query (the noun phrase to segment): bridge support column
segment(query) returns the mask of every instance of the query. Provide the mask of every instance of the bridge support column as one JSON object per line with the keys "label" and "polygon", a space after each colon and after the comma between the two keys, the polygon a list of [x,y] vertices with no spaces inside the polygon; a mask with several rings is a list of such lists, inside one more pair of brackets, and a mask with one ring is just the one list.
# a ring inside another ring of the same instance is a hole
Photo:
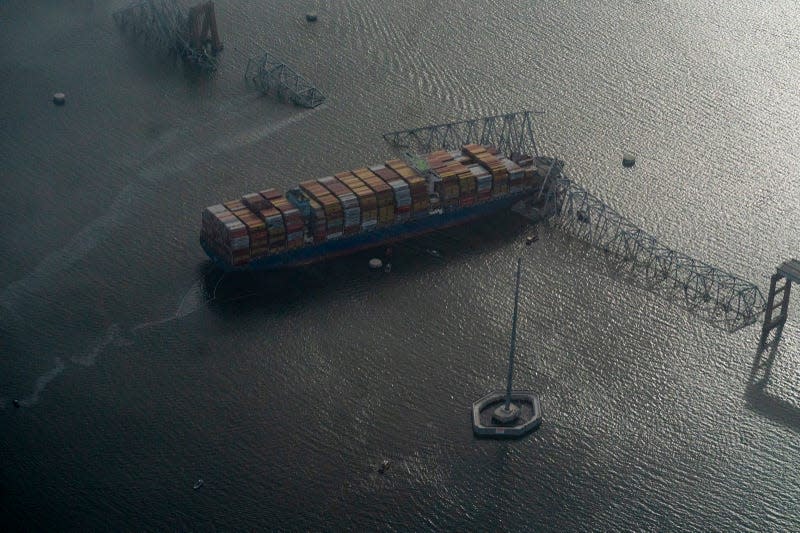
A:
{"label": "bridge support column", "polygon": [[769,347],[776,347],[780,340],[788,315],[788,308],[792,284],[793,281],[800,281],[800,261],[792,260],[783,263],[777,268],[777,272],[771,277],[771,283],[759,345],[759,350],[762,351]]}

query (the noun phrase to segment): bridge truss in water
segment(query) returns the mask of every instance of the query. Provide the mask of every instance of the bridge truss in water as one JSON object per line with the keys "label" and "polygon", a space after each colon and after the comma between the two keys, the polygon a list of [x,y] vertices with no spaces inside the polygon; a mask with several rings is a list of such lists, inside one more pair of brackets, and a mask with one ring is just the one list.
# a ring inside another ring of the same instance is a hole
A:
{"label": "bridge truss in water", "polygon": [[266,51],[261,57],[249,59],[245,73],[245,80],[266,94],[274,91],[279,98],[287,98],[292,102],[303,107],[312,108],[316,107],[324,102],[325,97],[317,88],[287,65]]}
{"label": "bridge truss in water", "polygon": [[[562,161],[549,158],[550,172],[537,198],[536,207],[527,206],[520,211],[526,215],[546,218],[566,232],[603,251],[614,271],[638,285],[677,303],[705,321],[733,332],[756,322],[765,308],[765,299],[758,286],[718,268],[660,244],[657,239],[632,223],[600,199],[563,174]],[[466,143],[492,144],[505,154],[515,152],[539,155],[534,135],[533,112],[516,113],[417,128],[384,134],[384,139],[394,146],[420,153],[425,153],[441,149],[458,149]]]}
{"label": "bridge truss in water", "polygon": [[216,53],[223,48],[218,35],[213,2],[205,2],[190,8],[186,14],[177,0],[139,0],[127,7],[113,13],[113,18],[119,27],[136,41],[146,46],[176,55],[188,63],[202,70],[213,70],[217,67]]}

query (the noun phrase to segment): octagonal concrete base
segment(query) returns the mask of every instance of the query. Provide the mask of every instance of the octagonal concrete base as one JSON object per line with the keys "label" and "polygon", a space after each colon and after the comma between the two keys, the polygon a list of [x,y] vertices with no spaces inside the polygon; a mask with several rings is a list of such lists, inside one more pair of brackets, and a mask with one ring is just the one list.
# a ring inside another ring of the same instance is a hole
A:
{"label": "octagonal concrete base", "polygon": [[518,416],[506,423],[500,422],[493,417],[498,408],[502,410],[505,399],[505,391],[493,391],[474,403],[472,409],[472,421],[474,434],[478,436],[493,437],[518,437],[523,436],[534,430],[541,424],[542,412],[538,396],[531,391],[512,391],[511,398],[512,402],[519,410]]}

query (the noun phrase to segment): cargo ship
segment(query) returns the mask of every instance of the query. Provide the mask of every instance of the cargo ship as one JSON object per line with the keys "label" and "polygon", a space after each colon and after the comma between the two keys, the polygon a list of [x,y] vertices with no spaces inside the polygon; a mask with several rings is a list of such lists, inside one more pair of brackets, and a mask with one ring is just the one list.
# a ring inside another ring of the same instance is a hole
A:
{"label": "cargo ship", "polygon": [[294,268],[411,238],[423,234],[468,222],[506,208],[539,192],[547,181],[545,177],[553,170],[555,159],[516,153],[505,155],[492,146],[467,144],[457,151],[441,150],[422,155],[409,155],[408,160],[393,159],[379,165],[364,167],[301,183],[284,194],[273,188],[247,194],[238,199],[207,207],[202,212],[201,245],[213,262],[223,271],[255,271]]}

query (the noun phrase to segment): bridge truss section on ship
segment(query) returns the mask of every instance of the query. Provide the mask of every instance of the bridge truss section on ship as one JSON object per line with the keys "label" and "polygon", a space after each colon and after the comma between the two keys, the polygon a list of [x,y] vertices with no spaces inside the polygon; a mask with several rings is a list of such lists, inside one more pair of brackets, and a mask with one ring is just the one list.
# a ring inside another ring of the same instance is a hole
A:
{"label": "bridge truss section on ship", "polygon": [[538,156],[539,152],[534,133],[535,129],[534,117],[543,113],[530,111],[524,111],[516,113],[512,113],[440,124],[386,133],[382,136],[389,144],[421,154],[443,149],[455,150],[468,143],[475,143],[485,145],[493,145],[506,155],[515,152]]}
{"label": "bridge truss section on ship", "polygon": [[[756,322],[766,306],[765,299],[758,286],[716,267],[660,244],[657,239],[632,223],[603,201],[567,177],[563,171],[563,161],[547,157],[550,167],[546,181],[531,204],[522,207],[517,211],[536,220],[546,218],[567,233],[603,251],[614,271],[630,281],[684,307],[704,320],[731,332]],[[467,143],[491,144],[507,155],[513,152],[539,155],[533,118],[541,113],[523,112],[466,120],[386,133],[383,138],[392,145],[418,153],[425,153],[440,149],[456,149]]]}
{"label": "bridge truss section on ship", "polygon": [[286,98],[295,104],[309,108],[317,107],[325,101],[325,97],[320,90],[286,64],[267,51],[262,56],[249,59],[245,73],[245,80],[265,94],[273,92],[280,98]]}

